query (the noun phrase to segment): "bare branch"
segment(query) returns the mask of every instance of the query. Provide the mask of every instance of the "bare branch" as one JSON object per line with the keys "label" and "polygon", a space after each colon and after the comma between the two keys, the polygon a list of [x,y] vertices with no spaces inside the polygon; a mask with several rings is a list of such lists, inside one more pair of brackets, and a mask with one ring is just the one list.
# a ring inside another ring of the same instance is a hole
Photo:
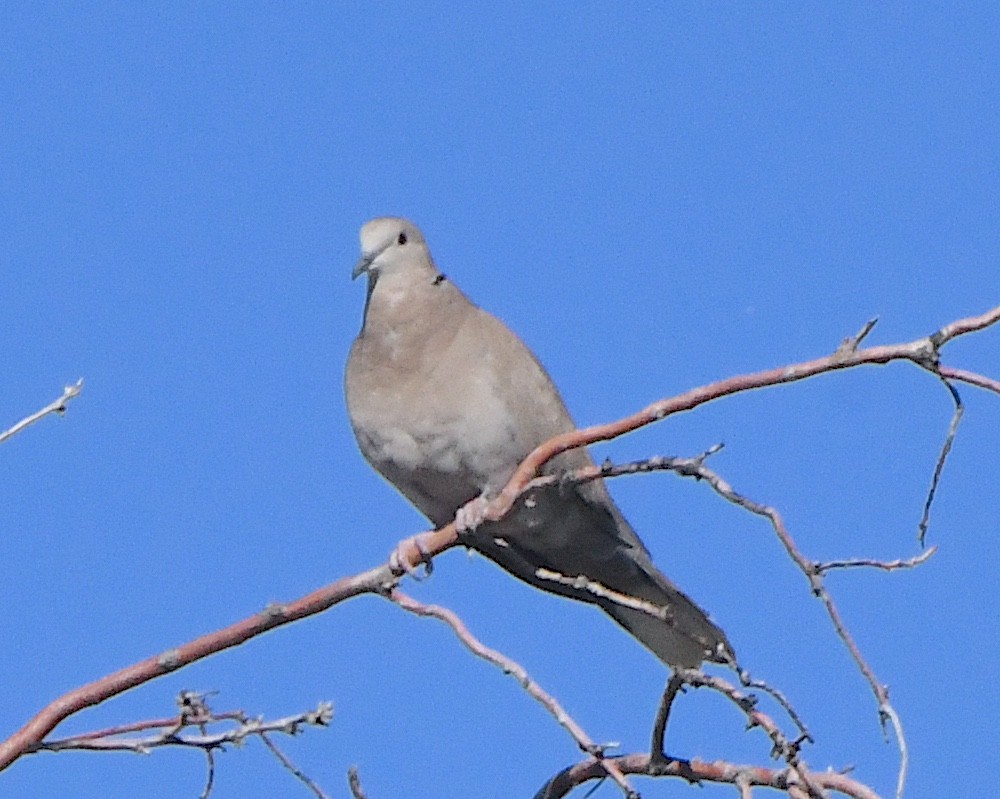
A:
{"label": "bare branch", "polygon": [[53,413],[61,415],[66,412],[69,401],[81,394],[84,379],[80,378],[76,383],[65,387],[61,396],[40,410],[23,419],[4,432],[0,433],[0,443],[4,442],[34,423]]}
{"label": "bare branch", "polygon": [[353,766],[348,769],[348,781],[352,796],[355,799],[367,799],[367,796],[364,792],[361,785],[359,773],[357,767]]}
{"label": "bare branch", "polygon": [[938,371],[942,377],[951,380],[964,382],[993,392],[1000,395],[1000,381],[992,379],[974,372],[945,366],[941,366]]}
{"label": "bare branch", "polygon": [[[714,448],[696,458],[651,458],[644,462],[628,464],[620,469],[610,465],[580,470],[563,478],[572,481],[592,479],[593,473],[609,475],[639,471],[668,470],[705,481],[723,498],[755,514],[768,518],[788,554],[807,578],[812,591],[823,603],[838,635],[842,640],[875,694],[880,719],[891,722],[900,749],[901,761],[899,780],[901,792],[908,763],[908,751],[899,717],[889,702],[887,688],[878,679],[862,655],[821,579],[830,566],[808,561],[799,550],[784,524],[782,517],[776,509],[763,505],[737,493],[728,482],[704,465],[707,456],[718,449]],[[616,596],[610,597],[658,617],[663,610],[630,597]],[[780,694],[773,693],[803,732],[803,736],[810,737],[806,729],[792,707]],[[560,577],[557,581],[577,584],[582,578],[571,580]],[[529,485],[554,479],[547,477],[534,480]],[[584,582],[583,587],[598,593]],[[546,572],[538,576],[551,578]],[[891,563],[883,568],[893,568]],[[602,592],[607,590],[597,586]]]}
{"label": "bare branch", "polygon": [[[858,349],[850,345],[855,339],[859,343],[870,332],[871,324],[867,324],[853,339],[848,339],[831,355],[810,361],[734,377],[691,390],[679,395],[653,403],[637,413],[614,422],[580,429],[557,436],[536,448],[520,465],[501,492],[486,506],[485,519],[498,522],[505,516],[545,463],[565,451],[611,439],[717,399],[750,390],[798,381],[821,374],[864,365],[884,365],[894,361],[907,361],[942,377],[954,377],[986,387],[1000,384],[970,372],[955,374],[956,370],[940,365],[939,350],[944,344],[958,336],[984,329],[1000,321],[1000,306],[982,315],[959,320],[942,328],[930,336],[907,343]],[[459,538],[455,525],[451,523],[437,530],[401,542],[397,551],[409,564],[424,562],[459,543]]]}
{"label": "bare branch", "polygon": [[954,338],[973,332],[984,329],[1000,321],[1000,305],[978,316],[964,318],[951,323],[943,327],[933,334],[930,338],[935,347],[939,348]]}
{"label": "bare branch", "polygon": [[902,799],[904,792],[909,763],[909,751],[901,720],[894,707],[887,703],[879,710],[888,718],[895,733],[898,745],[900,749],[901,761],[897,778],[896,799]]}
{"label": "bare branch", "polygon": [[799,738],[803,741],[813,742],[814,738],[798,712],[783,693],[763,680],[752,678],[748,670],[737,668],[738,674],[741,684],[745,687],[762,691],[772,697],[782,708],[799,730]]}
{"label": "bare branch", "polygon": [[820,787],[812,781],[811,775],[800,755],[801,746],[806,740],[810,740],[808,735],[803,735],[793,741],[789,741],[771,717],[758,709],[756,698],[745,694],[722,678],[708,675],[697,669],[677,669],[675,675],[685,683],[696,688],[709,687],[725,696],[747,716],[749,728],[758,727],[764,730],[772,741],[772,756],[782,758],[795,773],[801,786],[805,788],[810,796],[822,799],[823,795]]}
{"label": "bare branch", "polygon": [[889,571],[913,568],[922,564],[931,558],[938,550],[938,546],[932,546],[919,555],[908,559],[899,559],[891,561],[880,561],[872,559],[848,559],[813,563],[815,571],[821,574],[834,569],[860,567],[871,567]]}
{"label": "bare branch", "polygon": [[366,593],[382,593],[385,586],[395,581],[387,564],[357,575],[344,578],[286,605],[270,605],[260,613],[156,656],[151,657],[131,666],[70,691],[44,708],[18,731],[0,744],[0,772],[26,752],[36,751],[41,741],[61,722],[75,713],[134,687],[162,676],[211,655],[240,644],[262,633],[320,612],[344,600]]}
{"label": "bare branch", "polygon": [[285,768],[310,789],[317,799],[329,799],[328,795],[323,791],[318,784],[298,768],[281,750],[271,739],[267,733],[262,732],[259,737],[265,745]]}
{"label": "bare branch", "polygon": [[939,484],[944,465],[951,450],[961,420],[964,412],[964,407],[960,396],[955,388],[949,381],[942,379],[943,384],[948,388],[955,406],[955,410],[946,437],[935,465],[931,484],[925,501],[921,519],[918,526],[918,541],[922,547],[924,544],[929,523],[930,513]]}
{"label": "bare branch", "polygon": [[[689,761],[675,759],[659,761],[648,753],[639,753],[610,758],[623,774],[656,777],[678,777],[693,783],[706,782],[766,788],[782,791],[793,797],[806,795],[797,782],[795,773],[789,769],[773,769],[757,766],[730,763],[719,760],[709,763],[697,759]],[[586,760],[562,770],[548,781],[535,795],[535,799],[559,799],[566,796],[575,788],[589,781],[602,779],[606,776],[593,760]],[[842,774],[830,771],[809,772],[810,781],[818,790],[835,792],[853,799],[881,799],[878,795],[868,787]]]}
{"label": "bare branch", "polygon": [[[90,751],[128,751],[145,754],[162,747],[185,747],[212,750],[228,744],[239,744],[249,737],[272,732],[294,735],[304,726],[327,726],[332,718],[332,705],[322,702],[317,709],[270,721],[250,718],[241,713],[229,713],[216,716],[199,717],[195,720],[169,719],[161,733],[145,736],[123,736],[114,728],[61,739],[47,740],[32,747],[29,752]],[[205,725],[222,721],[238,721],[237,725],[232,729],[214,733],[205,732]],[[189,726],[199,727],[200,734],[183,735],[182,730]],[[142,724],[142,728],[149,728],[147,722]]]}
{"label": "bare branch", "polygon": [[859,648],[847,628],[835,603],[823,584],[821,571],[801,553],[788,531],[779,512],[774,508],[760,504],[739,494],[724,480],[706,467],[701,466],[701,477],[722,497],[754,514],[767,518],[788,554],[807,578],[813,593],[824,605],[836,631],[870,686],[877,700],[880,719],[892,721],[901,754],[905,758],[906,747],[901,724],[897,724],[899,716],[891,709],[887,687],[878,680],[873,670],[862,655]]}
{"label": "bare branch", "polygon": [[829,356],[780,368],[734,377],[685,392],[672,398],[656,402],[639,412],[616,422],[584,428],[558,436],[539,446],[523,461],[499,496],[488,507],[486,517],[494,521],[503,517],[529,482],[550,459],[567,450],[614,438],[683,411],[691,410],[710,401],[754,389],[798,381],[820,374],[863,365],[883,365],[897,360],[908,361],[935,374],[940,374],[939,349],[954,337],[988,327],[1000,321],[1000,305],[985,314],[960,320],[944,327],[930,336],[904,344],[886,345],[851,351],[838,350]]}
{"label": "bare branch", "polygon": [[208,799],[214,784],[215,772],[215,761],[213,749],[205,749],[204,752],[206,760],[206,780],[205,785],[198,799]]}
{"label": "bare branch", "polygon": [[612,590],[595,581],[591,580],[584,575],[570,577],[554,571],[542,568],[537,568],[534,575],[543,580],[585,591],[596,597],[607,599],[621,606],[637,610],[669,623],[673,623],[673,612],[671,608],[657,605],[641,599]]}
{"label": "bare branch", "polygon": [[843,340],[838,348],[837,352],[841,354],[850,354],[855,353],[862,342],[874,328],[878,321],[878,317],[874,317],[866,322],[859,332],[853,336]]}
{"label": "bare branch", "polygon": [[[499,496],[487,505],[486,520],[497,521],[505,515],[545,462],[564,451],[611,438],[722,397],[762,387],[798,381],[818,374],[864,365],[881,365],[902,359],[940,376],[973,384],[1000,393],[1000,384],[992,379],[939,364],[939,349],[955,337],[981,330],[1000,321],[1000,306],[982,315],[953,322],[928,337],[907,343],[858,349],[843,348],[824,358],[727,379],[654,403],[638,413],[610,424],[594,426],[558,436],[535,449],[521,464]],[[259,634],[325,610],[342,601],[366,593],[385,594],[400,581],[388,564],[339,580],[287,605],[274,605],[253,616],[70,691],[44,708],[11,737],[0,743],[0,772],[27,752],[35,751],[58,724],[81,710],[216,653],[241,644]],[[814,591],[824,601],[838,631],[879,698],[881,708],[888,708],[887,693],[864,663],[821,584],[820,575],[796,550],[775,510],[741,499],[750,511],[770,518],[785,546],[816,587]],[[454,522],[419,537],[419,547],[412,541],[400,546],[412,564],[429,559],[460,543]],[[82,381],[66,390],[62,398],[0,435],[0,442],[47,414],[64,412],[66,403],[82,389]],[[891,721],[896,714],[889,712],[882,715]],[[893,724],[899,738],[902,726]],[[854,337],[860,342],[868,331]]]}

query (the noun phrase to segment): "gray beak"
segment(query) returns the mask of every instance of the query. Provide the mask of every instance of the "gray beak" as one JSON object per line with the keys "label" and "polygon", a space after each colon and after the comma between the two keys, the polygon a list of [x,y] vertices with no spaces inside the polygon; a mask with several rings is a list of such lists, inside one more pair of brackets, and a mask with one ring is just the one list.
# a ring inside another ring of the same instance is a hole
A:
{"label": "gray beak", "polygon": [[376,255],[363,255],[353,268],[352,275],[352,280],[356,279],[361,275],[370,271],[369,270]]}

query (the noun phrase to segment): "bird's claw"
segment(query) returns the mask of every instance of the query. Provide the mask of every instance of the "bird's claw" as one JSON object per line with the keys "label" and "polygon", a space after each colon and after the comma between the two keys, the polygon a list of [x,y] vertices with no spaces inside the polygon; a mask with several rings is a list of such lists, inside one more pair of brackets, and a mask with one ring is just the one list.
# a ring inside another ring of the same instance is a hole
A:
{"label": "bird's claw", "polygon": [[[430,576],[433,570],[433,562],[431,557],[424,545],[423,540],[425,534],[419,534],[402,540],[392,552],[389,557],[389,568],[395,576],[407,575],[418,581],[425,579]],[[416,564],[412,563],[406,553],[408,546],[415,548],[420,556]]]}
{"label": "bird's claw", "polygon": [[457,510],[455,520],[456,529],[460,534],[465,533],[472,532],[481,525],[486,518],[486,512],[489,505],[489,502],[484,493],[468,502]]}

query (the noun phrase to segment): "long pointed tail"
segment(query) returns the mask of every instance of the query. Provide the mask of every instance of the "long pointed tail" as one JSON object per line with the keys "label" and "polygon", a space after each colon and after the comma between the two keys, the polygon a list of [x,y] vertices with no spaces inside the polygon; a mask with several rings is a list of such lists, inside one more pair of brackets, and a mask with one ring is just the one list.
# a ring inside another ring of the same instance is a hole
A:
{"label": "long pointed tail", "polygon": [[[668,610],[669,619],[661,619],[644,611],[626,607],[606,600],[599,603],[606,612],[666,664],[672,667],[698,667],[703,661],[728,662],[735,657],[724,633],[685,595],[677,589],[657,586],[658,591],[642,591],[639,597],[654,605]],[[650,596],[658,592],[658,597]]]}

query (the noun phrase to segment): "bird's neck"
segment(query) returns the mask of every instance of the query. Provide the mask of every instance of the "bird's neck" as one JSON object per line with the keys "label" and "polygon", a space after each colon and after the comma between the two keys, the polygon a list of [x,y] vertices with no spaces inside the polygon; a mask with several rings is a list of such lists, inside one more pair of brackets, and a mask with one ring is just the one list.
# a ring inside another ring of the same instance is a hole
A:
{"label": "bird's neck", "polygon": [[454,324],[442,326],[442,318],[455,322],[466,309],[473,307],[460,291],[435,270],[430,270],[418,277],[391,273],[370,274],[361,335],[372,345],[383,348],[387,357],[392,358],[394,353],[406,351],[408,342],[421,342],[421,351],[433,351],[443,335],[456,329]]}

